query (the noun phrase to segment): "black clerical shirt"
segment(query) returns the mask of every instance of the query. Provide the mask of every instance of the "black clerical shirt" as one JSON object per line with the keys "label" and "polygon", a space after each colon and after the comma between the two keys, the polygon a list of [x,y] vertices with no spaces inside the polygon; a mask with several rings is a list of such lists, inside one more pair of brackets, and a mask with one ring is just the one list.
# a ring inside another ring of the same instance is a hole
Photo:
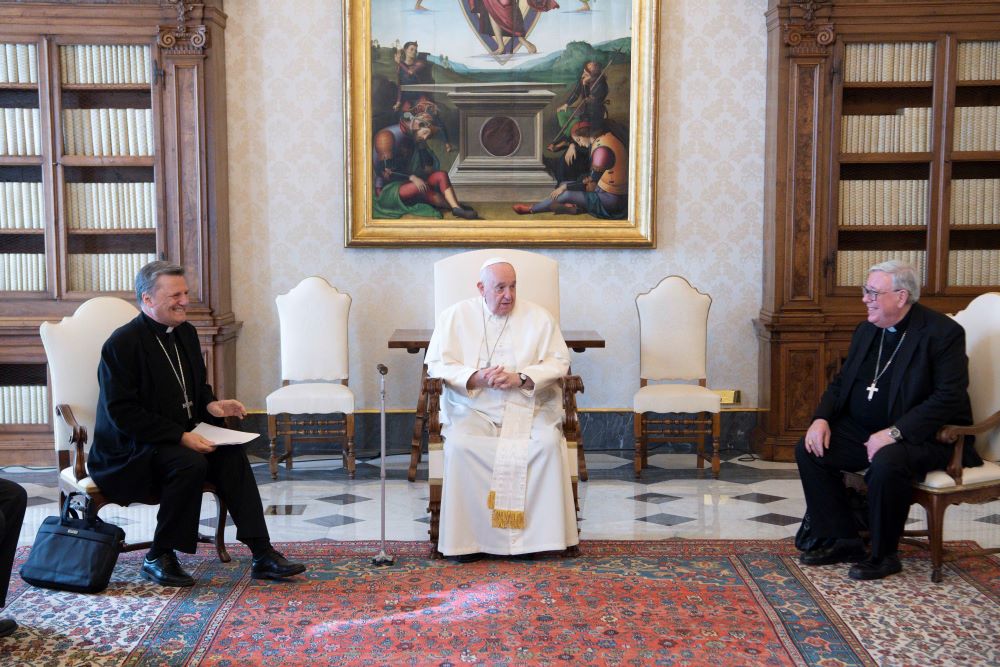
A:
{"label": "black clerical shirt", "polygon": [[[900,344],[903,335],[909,323],[910,312],[893,327],[883,329],[884,335],[880,333],[875,336],[860,367],[850,392],[847,404],[847,418],[870,434],[892,426],[889,422],[889,388],[893,367],[898,361],[898,353],[893,359],[893,353]],[[884,370],[876,383],[876,389],[869,401],[869,389],[877,373]],[[883,349],[879,360],[879,346]],[[885,368],[891,357],[892,363]],[[875,369],[878,360],[878,370]]]}
{"label": "black clerical shirt", "polygon": [[[170,388],[170,393],[176,396],[176,400],[169,401],[160,409],[163,416],[184,427],[186,431],[192,430],[197,422],[197,409],[193,402],[195,387],[190,362],[183,347],[178,344],[177,337],[172,328],[157,322],[142,312],[143,320],[164,347],[158,349],[159,357],[156,361],[156,365],[165,367],[160,381]],[[179,381],[175,372],[178,366],[178,358],[183,375],[184,385]],[[192,400],[190,418],[183,404]],[[186,399],[184,392],[184,386],[186,386]]]}

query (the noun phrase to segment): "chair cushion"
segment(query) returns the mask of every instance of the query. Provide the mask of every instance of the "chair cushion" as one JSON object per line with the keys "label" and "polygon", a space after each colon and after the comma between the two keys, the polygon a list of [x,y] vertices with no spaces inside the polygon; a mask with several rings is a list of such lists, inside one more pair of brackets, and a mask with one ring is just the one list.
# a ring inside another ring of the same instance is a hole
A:
{"label": "chair cushion", "polygon": [[634,413],[641,413],[649,412],[658,413],[689,413],[704,412],[719,413],[721,408],[721,399],[720,395],[700,385],[680,384],[654,384],[642,388],[634,395]]}
{"label": "chair cushion", "polygon": [[74,471],[72,467],[68,467],[60,470],[60,480],[69,486],[83,493],[90,494],[99,492],[99,486],[88,476],[80,480],[75,479]]}
{"label": "chair cushion", "polygon": [[[992,482],[1000,483],[1000,465],[986,460],[982,466],[963,468],[962,480],[964,486]],[[929,489],[938,489],[957,488],[953,479],[943,470],[936,470],[927,474],[922,483],[918,485]]]}
{"label": "chair cushion", "polygon": [[338,383],[299,383],[283,387],[269,394],[266,399],[266,407],[268,415],[285,414],[322,414],[337,413],[350,414],[354,412],[355,400],[353,392],[347,387]]}

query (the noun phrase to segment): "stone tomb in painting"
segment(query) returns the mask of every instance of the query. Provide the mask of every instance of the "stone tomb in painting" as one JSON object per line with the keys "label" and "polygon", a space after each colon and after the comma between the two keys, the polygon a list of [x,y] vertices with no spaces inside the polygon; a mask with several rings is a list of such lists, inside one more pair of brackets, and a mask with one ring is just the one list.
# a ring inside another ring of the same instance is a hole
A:
{"label": "stone tomb in painting", "polygon": [[532,82],[416,84],[402,86],[402,90],[429,93],[440,103],[444,97],[459,110],[458,154],[448,174],[461,201],[533,201],[546,198],[556,185],[554,178],[545,170],[542,159],[544,146],[555,137],[543,137],[542,111],[556,95],[552,88],[563,88],[559,84]]}

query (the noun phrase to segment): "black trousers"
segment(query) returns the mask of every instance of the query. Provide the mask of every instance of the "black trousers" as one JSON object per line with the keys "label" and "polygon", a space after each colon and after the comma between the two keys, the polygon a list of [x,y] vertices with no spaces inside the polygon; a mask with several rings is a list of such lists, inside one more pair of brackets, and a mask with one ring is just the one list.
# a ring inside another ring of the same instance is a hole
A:
{"label": "black trousers", "polygon": [[869,526],[871,541],[872,557],[879,558],[896,552],[912,502],[911,484],[933,470],[946,468],[951,455],[951,446],[931,444],[912,444],[904,440],[880,449],[872,461],[868,461],[865,443],[870,434],[845,421],[836,421],[831,424],[830,446],[820,458],[806,451],[803,437],[796,445],[795,455],[814,534],[823,538],[858,538],[858,528],[850,508],[842,474],[867,469],[865,477],[868,488]]}
{"label": "black trousers", "polygon": [[252,540],[269,538],[258,488],[243,446],[221,446],[209,454],[201,454],[181,445],[159,447],[152,458],[154,478],[161,497],[153,541],[155,547],[192,553],[196,551],[203,485],[206,480],[213,483],[237,527],[237,539],[245,543]]}
{"label": "black trousers", "polygon": [[16,483],[0,478],[0,607],[5,605],[16,549],[27,505],[27,495],[25,489]]}

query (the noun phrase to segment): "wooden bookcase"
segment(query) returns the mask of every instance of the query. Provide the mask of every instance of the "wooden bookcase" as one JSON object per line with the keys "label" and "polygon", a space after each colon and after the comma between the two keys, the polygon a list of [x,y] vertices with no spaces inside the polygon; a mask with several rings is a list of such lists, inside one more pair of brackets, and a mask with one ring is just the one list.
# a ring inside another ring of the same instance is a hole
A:
{"label": "wooden bookcase", "polygon": [[190,320],[198,329],[211,381],[221,395],[235,395],[235,342],[241,326],[232,313],[229,279],[224,50],[225,17],[220,0],[195,4],[171,0],[84,0],[60,3],[0,0],[0,187],[0,464],[54,464],[54,453],[44,351],[37,331],[42,322],[71,315],[82,302],[97,295],[114,295],[134,302],[134,275],[142,264],[159,257],[185,265],[191,292]]}
{"label": "wooden bookcase", "polygon": [[1000,289],[1000,3],[983,1],[891,0],[771,0],[768,12],[768,70],[763,305],[755,324],[759,340],[761,400],[766,408],[754,434],[754,449],[767,460],[793,460],[796,441],[805,433],[822,392],[843,361],[852,332],[864,315],[859,289],[871,265],[889,258],[905,259],[919,266],[923,275],[921,302],[944,313],[960,310],[978,293]]}

